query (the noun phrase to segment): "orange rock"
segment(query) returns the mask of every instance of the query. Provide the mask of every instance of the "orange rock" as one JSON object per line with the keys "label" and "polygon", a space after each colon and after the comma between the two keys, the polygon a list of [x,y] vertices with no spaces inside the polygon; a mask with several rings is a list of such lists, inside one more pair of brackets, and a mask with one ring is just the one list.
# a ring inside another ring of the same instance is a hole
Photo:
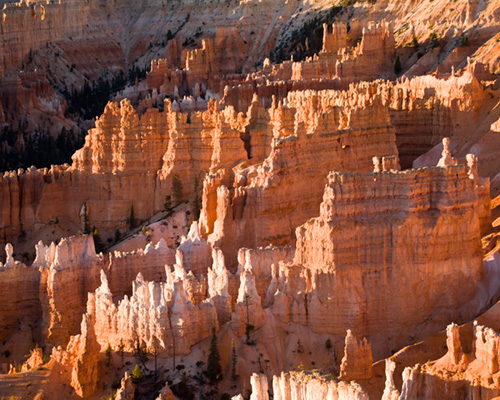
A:
{"label": "orange rock", "polygon": [[347,334],[345,340],[345,349],[340,368],[340,379],[348,381],[355,380],[366,380],[371,378],[373,374],[372,369],[373,360],[372,356],[371,347],[366,338],[363,338],[359,340],[352,334],[351,330],[347,330]]}

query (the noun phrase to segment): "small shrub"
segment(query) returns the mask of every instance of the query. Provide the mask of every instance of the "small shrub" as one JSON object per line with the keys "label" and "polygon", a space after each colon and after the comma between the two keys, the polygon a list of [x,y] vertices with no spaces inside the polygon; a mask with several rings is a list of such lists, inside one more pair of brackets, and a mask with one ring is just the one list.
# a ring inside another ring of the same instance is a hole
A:
{"label": "small shrub", "polygon": [[398,75],[401,73],[402,69],[401,60],[400,62],[399,54],[396,58],[395,64],[394,67],[395,74]]}
{"label": "small shrub", "polygon": [[139,365],[137,364],[136,364],[134,369],[131,375],[132,379],[139,380],[143,379],[143,377],[144,377],[141,369]]}

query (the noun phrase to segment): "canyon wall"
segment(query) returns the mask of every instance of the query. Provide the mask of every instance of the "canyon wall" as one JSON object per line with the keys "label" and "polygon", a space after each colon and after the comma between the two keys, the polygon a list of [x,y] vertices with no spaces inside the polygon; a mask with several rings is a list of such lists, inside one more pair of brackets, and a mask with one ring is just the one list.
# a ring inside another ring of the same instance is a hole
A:
{"label": "canyon wall", "polygon": [[[373,154],[396,155],[397,151],[387,110],[376,101],[372,103],[357,103],[357,99],[352,99],[352,106],[345,108],[333,106],[320,109],[313,102],[304,107],[296,108],[285,107],[280,103],[269,110],[271,118],[269,126],[272,135],[271,152],[262,164],[237,170],[235,180],[231,187],[215,174],[207,176],[204,183],[203,208],[200,221],[202,234],[208,235],[208,241],[222,249],[229,266],[235,262],[238,246],[257,247],[269,244],[284,245],[293,243],[295,228],[316,214],[320,203],[326,174],[331,170],[342,170],[369,171],[372,167]],[[281,215],[289,210],[288,218],[283,220]]]}
{"label": "canyon wall", "polygon": [[[476,207],[481,192],[478,188],[482,183],[470,179],[465,166],[451,166],[444,168],[431,168],[403,171],[385,171],[364,175],[357,173],[331,173],[325,191],[319,217],[311,220],[297,229],[297,248],[293,264],[280,264],[276,293],[274,297],[273,312],[284,323],[292,321],[308,325],[313,331],[341,335],[348,326],[355,331],[356,335],[370,337],[376,357],[402,346],[410,340],[408,332],[422,336],[443,325],[447,319],[460,319],[460,313],[453,311],[473,298],[483,274],[480,235],[480,218]],[[431,289],[426,282],[434,282]]]}

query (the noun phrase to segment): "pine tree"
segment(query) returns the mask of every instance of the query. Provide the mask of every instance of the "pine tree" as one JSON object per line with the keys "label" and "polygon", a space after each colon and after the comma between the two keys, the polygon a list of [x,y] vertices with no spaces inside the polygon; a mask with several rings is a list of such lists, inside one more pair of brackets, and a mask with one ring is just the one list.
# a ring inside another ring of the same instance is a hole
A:
{"label": "pine tree", "polygon": [[83,229],[85,234],[89,234],[90,232],[90,228],[87,211],[87,206],[86,202],[84,202],[83,207]]}
{"label": "pine tree", "polygon": [[125,346],[122,339],[120,339],[120,343],[119,344],[118,349],[120,352],[120,353],[122,364],[123,366],[124,358],[124,350]]}
{"label": "pine tree", "polygon": [[172,190],[173,196],[177,204],[180,204],[182,200],[182,191],[183,189],[182,184],[178,175],[176,173],[172,178]]}
{"label": "pine tree", "polygon": [[130,213],[128,218],[127,219],[127,223],[129,226],[129,228],[130,230],[134,228],[135,224],[135,222],[134,207],[132,203],[130,210]]}
{"label": "pine tree", "polygon": [[131,375],[132,378],[138,380],[143,378],[143,374],[141,369],[139,365],[137,364],[136,364],[134,369]]}
{"label": "pine tree", "polygon": [[107,363],[108,367],[109,366],[111,362],[112,350],[111,346],[108,342],[108,345],[106,349]]}
{"label": "pine tree", "polygon": [[234,339],[233,339],[231,344],[232,348],[231,358],[232,364],[232,371],[231,378],[234,382],[235,381],[238,379],[238,376],[236,372],[236,367],[237,357],[234,343]]}
{"label": "pine tree", "polygon": [[172,207],[172,202],[171,195],[167,195],[165,199],[164,208],[167,213],[167,216],[169,216],[171,215],[173,210]]}
{"label": "pine tree", "polygon": [[193,216],[195,220],[198,220],[200,215],[201,207],[201,200],[198,193],[199,189],[199,180],[198,176],[196,176],[194,182],[194,193],[193,212]]}
{"label": "pine tree", "polygon": [[395,74],[398,75],[401,73],[402,69],[401,60],[400,62],[399,54],[396,58],[394,68]]}
{"label": "pine tree", "polygon": [[94,226],[92,230],[92,232],[94,243],[95,248],[97,253],[101,252],[104,250],[104,246],[99,233],[98,229]]}
{"label": "pine tree", "polygon": [[214,384],[222,380],[223,377],[221,363],[220,365],[221,358],[218,347],[217,340],[215,321],[214,319],[212,330],[212,336],[207,363],[207,369],[206,373],[211,383]]}

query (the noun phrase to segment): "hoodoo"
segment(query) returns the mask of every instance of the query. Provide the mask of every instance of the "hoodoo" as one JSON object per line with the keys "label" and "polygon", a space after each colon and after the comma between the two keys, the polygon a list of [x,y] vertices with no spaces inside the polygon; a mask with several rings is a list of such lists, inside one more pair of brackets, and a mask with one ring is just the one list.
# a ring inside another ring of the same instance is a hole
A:
{"label": "hoodoo", "polygon": [[69,0],[56,2],[4,1],[0,17],[0,284],[0,399],[242,400],[395,400],[492,399],[500,397],[500,232],[500,0],[356,1],[251,0],[218,2],[149,0],[130,2]]}

